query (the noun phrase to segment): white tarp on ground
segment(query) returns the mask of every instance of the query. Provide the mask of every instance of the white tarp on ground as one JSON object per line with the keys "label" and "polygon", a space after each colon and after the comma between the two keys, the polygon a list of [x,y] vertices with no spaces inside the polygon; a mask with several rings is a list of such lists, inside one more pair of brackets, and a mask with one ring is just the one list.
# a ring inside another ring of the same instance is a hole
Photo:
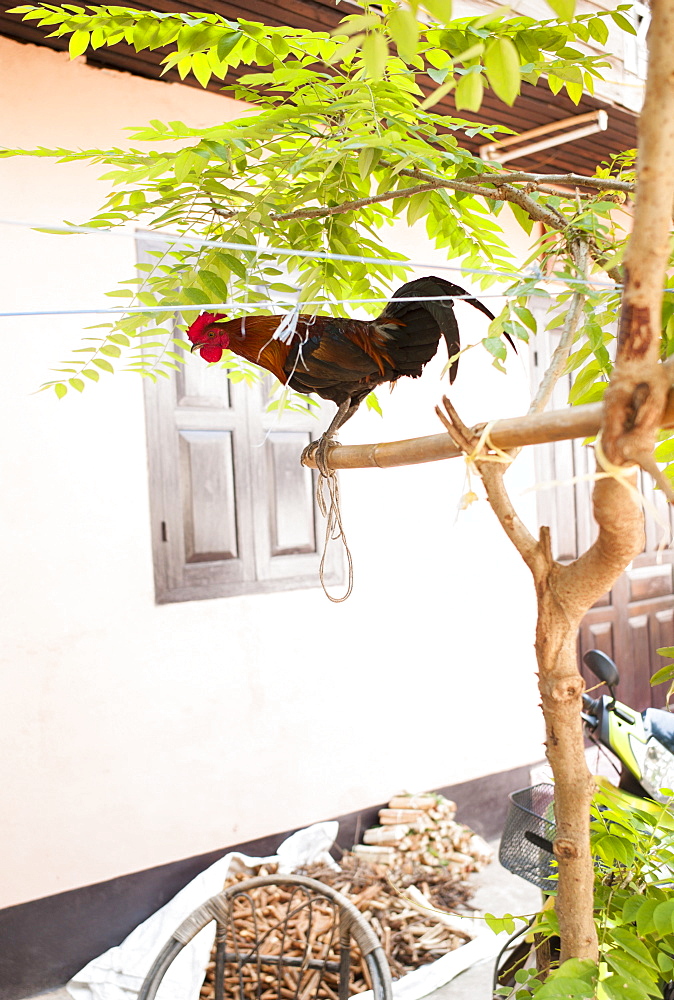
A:
{"label": "white tarp on ground", "polygon": [[[90,962],[66,985],[74,1000],[135,1000],[143,981],[155,958],[181,922],[210,897],[221,891],[230,867],[236,871],[249,870],[252,876],[260,865],[277,862],[281,873],[291,873],[300,866],[320,862],[337,867],[328,852],[337,835],[338,825],[336,821],[313,825],[292,835],[280,845],[274,857],[254,858],[236,853],[228,854],[201,873],[164,906],[141,924],[120,944]],[[502,945],[502,935],[495,936],[486,926],[480,929],[472,941],[432,963],[415,970],[393,984],[394,1000],[419,1000],[477,962],[495,956]],[[213,921],[185,947],[167,971],[157,995],[157,1000],[197,1000],[214,941],[215,925]],[[359,994],[359,1000],[371,1000],[371,993]]]}

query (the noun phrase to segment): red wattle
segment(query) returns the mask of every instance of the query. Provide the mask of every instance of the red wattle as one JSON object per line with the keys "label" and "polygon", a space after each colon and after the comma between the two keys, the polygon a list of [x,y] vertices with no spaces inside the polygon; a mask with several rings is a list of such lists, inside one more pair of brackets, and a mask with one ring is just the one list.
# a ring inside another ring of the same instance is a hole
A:
{"label": "red wattle", "polygon": [[223,348],[215,345],[207,345],[200,348],[199,351],[203,359],[211,363],[220,361],[223,353]]}

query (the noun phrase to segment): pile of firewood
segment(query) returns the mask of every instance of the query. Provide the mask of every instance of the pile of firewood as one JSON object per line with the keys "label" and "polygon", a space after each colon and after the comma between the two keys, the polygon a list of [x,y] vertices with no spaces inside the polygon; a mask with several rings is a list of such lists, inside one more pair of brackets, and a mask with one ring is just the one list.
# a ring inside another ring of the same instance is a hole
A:
{"label": "pile of firewood", "polygon": [[[298,872],[324,882],[346,896],[369,922],[381,942],[394,980],[467,942],[473,935],[473,919],[455,914],[457,909],[466,910],[472,891],[464,878],[491,861],[491,849],[481,838],[454,820],[455,805],[437,795],[394,798],[380,813],[381,826],[365,833],[365,845],[357,845],[340,859],[340,870],[312,864]],[[338,941],[330,902],[321,903],[312,916],[297,908],[297,896],[292,897],[291,910],[299,910],[288,920],[286,914],[292,891],[286,886],[271,885],[255,891],[254,904],[246,897],[236,897],[235,922],[228,933],[238,935],[227,942],[227,952],[245,954],[248,945],[263,936],[265,955],[294,954],[300,967],[311,944],[313,956],[336,961]],[[310,968],[285,969],[280,973],[273,965],[259,967],[255,961],[238,972],[225,970],[224,996],[236,1000],[307,1000],[314,996],[337,1000],[338,977],[336,972],[320,973]],[[371,988],[367,966],[354,948],[350,987],[351,995]],[[199,1000],[215,1000],[215,948]],[[229,878],[227,884],[251,877],[240,873]],[[258,874],[273,874],[274,866],[266,866]]]}
{"label": "pile of firewood", "polygon": [[455,821],[456,807],[455,803],[439,795],[426,794],[414,796],[395,796],[387,807],[379,811],[380,826],[364,831],[364,844],[354,846],[353,850],[363,860],[400,867],[406,865],[436,867],[440,866],[460,878],[472,871],[477,871],[491,861],[493,852],[487,843],[467,827]]}
{"label": "pile of firewood", "polygon": [[423,868],[396,870],[362,861],[357,855],[349,854],[341,859],[339,872],[326,868],[307,868],[303,873],[327,883],[347,897],[367,919],[383,946],[394,980],[471,940],[472,920],[449,912],[466,906],[473,892],[466,882],[437,867],[433,871]]}
{"label": "pile of firewood", "polygon": [[[251,961],[243,963],[231,961],[224,965],[224,997],[235,1000],[304,1000],[318,996],[333,1000],[338,1000],[338,971],[311,968],[307,962],[307,958],[338,962],[339,926],[333,903],[328,899],[312,897],[310,906],[302,906],[310,899],[305,891],[284,885],[268,885],[232,898],[232,917],[227,926],[225,949],[228,954],[240,958],[250,955]],[[200,993],[201,1000],[213,1000],[215,993],[216,950],[214,946]],[[226,886],[251,879],[250,873],[240,873],[227,879]],[[284,960],[295,959],[296,967],[281,967],[272,960],[283,954]],[[364,980],[359,961],[352,978],[354,982]],[[266,875],[275,873],[275,866],[264,866],[256,874]],[[266,961],[259,963],[256,948],[258,943]]]}

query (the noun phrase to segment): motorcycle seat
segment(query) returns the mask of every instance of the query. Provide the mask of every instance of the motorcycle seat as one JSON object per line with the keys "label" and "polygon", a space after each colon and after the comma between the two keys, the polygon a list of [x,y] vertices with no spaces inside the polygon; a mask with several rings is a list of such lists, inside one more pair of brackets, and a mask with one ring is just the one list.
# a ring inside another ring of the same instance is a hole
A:
{"label": "motorcycle seat", "polygon": [[674,714],[657,708],[648,708],[643,714],[644,723],[646,732],[654,737],[667,748],[670,752],[674,753]]}

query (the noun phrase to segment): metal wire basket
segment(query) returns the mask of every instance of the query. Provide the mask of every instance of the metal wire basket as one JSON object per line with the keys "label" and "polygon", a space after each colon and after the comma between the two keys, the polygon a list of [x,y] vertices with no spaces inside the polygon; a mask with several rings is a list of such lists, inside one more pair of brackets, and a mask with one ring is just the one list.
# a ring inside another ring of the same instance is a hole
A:
{"label": "metal wire basket", "polygon": [[554,786],[550,784],[539,784],[510,793],[510,805],[500,845],[499,860],[503,867],[527,880],[549,894],[555,894],[557,887],[557,867],[552,851],[556,830],[554,819]]}

